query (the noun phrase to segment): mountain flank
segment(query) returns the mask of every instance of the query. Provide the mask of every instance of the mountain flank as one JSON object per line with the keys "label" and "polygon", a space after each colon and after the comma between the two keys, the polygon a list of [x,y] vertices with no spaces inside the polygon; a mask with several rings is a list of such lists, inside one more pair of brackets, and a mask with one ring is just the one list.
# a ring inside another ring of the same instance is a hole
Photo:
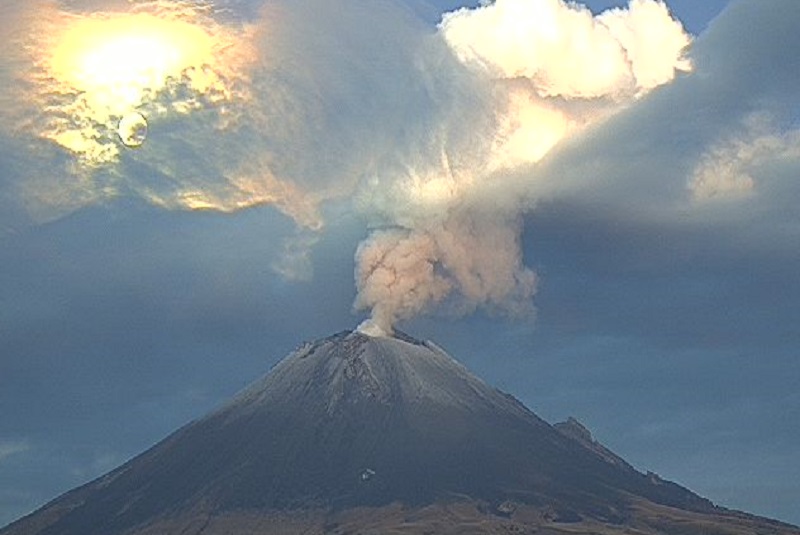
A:
{"label": "mountain flank", "polygon": [[416,340],[400,332],[392,337],[375,337],[356,332],[344,332],[301,346],[226,405],[179,430],[149,450],[107,474],[60,497],[30,515],[0,530],[0,535],[311,534],[446,534],[450,533],[635,534],[800,535],[800,528],[722,508],[685,488],[649,473],[643,474],[593,439],[590,432],[574,419],[551,426],[513,397],[487,385],[432,342]]}

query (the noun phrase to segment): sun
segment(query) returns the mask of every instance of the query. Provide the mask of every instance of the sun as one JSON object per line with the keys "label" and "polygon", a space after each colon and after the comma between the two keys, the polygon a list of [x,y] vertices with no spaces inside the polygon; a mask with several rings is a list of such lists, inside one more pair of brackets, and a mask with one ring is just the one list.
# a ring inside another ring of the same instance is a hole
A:
{"label": "sun", "polygon": [[202,28],[185,21],[164,19],[148,14],[120,14],[112,17],[86,19],[77,21],[65,30],[53,52],[50,61],[50,69],[55,78],[85,96],[93,107],[104,108],[115,115],[141,104],[147,93],[162,90],[169,80],[179,78],[189,69],[213,62],[213,37]]}
{"label": "sun", "polygon": [[156,118],[167,114],[187,114],[201,107],[244,98],[241,88],[247,86],[245,78],[255,55],[249,35],[241,30],[217,22],[195,4],[156,1],[134,5],[130,11],[82,13],[74,13],[58,10],[49,16],[32,39],[37,69],[32,77],[36,90],[31,98],[44,118],[39,136],[54,142],[74,155],[83,168],[116,162],[126,141],[135,139],[117,135],[120,121],[135,114]]}

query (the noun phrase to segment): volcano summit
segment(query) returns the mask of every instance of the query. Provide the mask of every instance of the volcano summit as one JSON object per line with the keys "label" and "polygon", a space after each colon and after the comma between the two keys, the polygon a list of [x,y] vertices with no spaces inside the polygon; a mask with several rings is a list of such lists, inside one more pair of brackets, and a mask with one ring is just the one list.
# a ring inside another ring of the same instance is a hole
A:
{"label": "volcano summit", "polygon": [[104,476],[57,499],[36,512],[0,530],[0,535],[303,534],[424,534],[514,533],[745,534],[800,535],[800,529],[716,506],[683,487],[637,470],[601,445],[575,419],[552,427],[510,396],[486,385],[433,343],[419,341],[397,332],[393,337],[373,337],[357,332],[344,332],[298,348],[262,378],[217,411],[182,428],[146,452]]}

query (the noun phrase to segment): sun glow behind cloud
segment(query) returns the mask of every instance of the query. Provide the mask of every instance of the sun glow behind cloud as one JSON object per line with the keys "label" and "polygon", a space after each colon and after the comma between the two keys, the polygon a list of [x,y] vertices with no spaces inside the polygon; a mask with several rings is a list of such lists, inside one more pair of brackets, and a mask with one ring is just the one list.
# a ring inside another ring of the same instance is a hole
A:
{"label": "sun glow behind cloud", "polygon": [[64,31],[50,59],[49,67],[56,79],[83,93],[95,98],[93,104],[117,113],[121,113],[140,104],[147,91],[162,89],[170,77],[180,77],[183,71],[196,65],[201,65],[211,57],[210,37],[200,28],[187,22],[163,20],[149,14],[127,14],[105,19],[89,19],[77,20]]}
{"label": "sun glow behind cloud", "polygon": [[255,56],[245,32],[226,27],[212,20],[200,6],[180,3],[151,2],[134,5],[129,12],[72,13],[53,6],[45,10],[32,32],[28,48],[31,52],[34,68],[27,78],[34,88],[31,100],[45,114],[37,134],[56,143],[74,155],[84,168],[112,163],[119,158],[120,148],[114,136],[116,124],[125,114],[135,110],[148,117],[188,113],[205,105],[245,98],[240,81],[247,77],[247,68]]}

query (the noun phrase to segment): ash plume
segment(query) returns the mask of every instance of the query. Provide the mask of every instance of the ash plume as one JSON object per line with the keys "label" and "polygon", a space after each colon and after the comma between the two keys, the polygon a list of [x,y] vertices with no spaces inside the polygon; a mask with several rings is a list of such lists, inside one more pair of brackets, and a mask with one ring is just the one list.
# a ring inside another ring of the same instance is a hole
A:
{"label": "ash plume", "polygon": [[533,312],[531,300],[536,288],[536,275],[522,264],[519,241],[519,224],[502,216],[476,214],[466,211],[442,221],[414,229],[375,230],[359,247],[356,254],[356,277],[358,294],[355,305],[359,309],[371,309],[371,318],[361,328],[391,334],[393,325],[399,320],[408,319],[450,298],[452,309],[459,313],[469,313],[479,306],[516,316],[528,315]]}
{"label": "ash plume", "polygon": [[524,265],[520,245],[520,215],[537,201],[530,184],[511,177],[545,157],[560,141],[609,116],[692,66],[683,55],[691,39],[661,1],[633,0],[627,9],[614,9],[595,16],[586,8],[559,0],[497,0],[473,9],[464,8],[444,15],[436,35],[444,41],[462,73],[477,81],[474,86],[485,91],[484,98],[490,103],[481,122],[457,126],[476,133],[470,145],[440,144],[438,160],[419,158],[385,186],[389,194],[372,184],[367,188],[369,209],[384,228],[372,232],[356,251],[356,309],[371,310],[371,317],[361,328],[366,332],[391,333],[394,322],[409,318],[445,302],[457,313],[468,313],[479,307],[516,316],[533,313],[532,299],[536,290],[536,275]]}
{"label": "ash plume", "polygon": [[[563,141],[608,118],[691,66],[683,53],[692,40],[660,0],[632,0],[628,7],[593,15],[587,8],[560,0],[499,0],[445,14],[434,29],[397,0],[274,0],[236,17],[233,6],[153,0],[107,4],[105,12],[42,0],[34,10],[13,13],[18,29],[0,23],[0,35],[8,34],[16,52],[0,61],[0,77],[21,88],[0,111],[0,134],[12,133],[27,140],[27,158],[49,172],[16,174],[7,180],[33,219],[48,220],[90,203],[132,194],[166,209],[234,211],[261,204],[271,204],[297,222],[298,237],[285,243],[285,259],[272,265],[275,271],[295,281],[310,278],[309,251],[325,224],[320,206],[329,201],[353,198],[370,232],[356,252],[356,309],[369,311],[372,326],[389,333],[395,323],[440,306],[458,315],[481,308],[514,316],[531,315],[537,276],[525,265],[520,246],[521,216],[537,202],[536,184],[525,170],[536,165]],[[119,145],[115,125],[131,110],[148,119],[148,139],[134,151]],[[142,73],[101,69],[86,58],[108,58],[106,47],[129,55]],[[169,45],[175,52],[175,62],[153,66],[130,43],[152,50]],[[86,38],[92,28],[121,28],[96,39]],[[148,28],[144,34],[126,34],[132,20]]]}

